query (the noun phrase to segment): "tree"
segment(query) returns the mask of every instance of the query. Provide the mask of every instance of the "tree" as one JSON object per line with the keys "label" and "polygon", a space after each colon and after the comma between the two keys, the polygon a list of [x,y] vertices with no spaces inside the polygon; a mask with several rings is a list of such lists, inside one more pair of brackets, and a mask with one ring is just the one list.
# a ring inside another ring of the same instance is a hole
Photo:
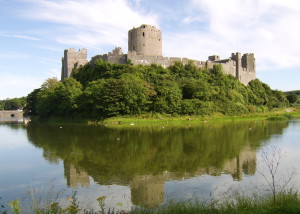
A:
{"label": "tree", "polygon": [[55,96],[54,94],[55,88],[58,84],[58,80],[55,78],[49,78],[42,84],[41,89],[37,94],[36,110],[38,114],[41,118],[47,118],[51,116],[55,111],[56,106],[57,104],[57,100],[55,100]]}
{"label": "tree", "polygon": [[291,103],[292,104],[297,102],[298,98],[298,95],[293,93],[294,94],[290,94],[286,95],[286,97],[290,104]]}
{"label": "tree", "polygon": [[183,99],[196,99],[194,98],[204,101],[210,101],[212,98],[213,93],[214,95],[214,90],[211,86],[211,85],[207,83],[207,81],[201,79],[187,78],[183,80],[182,87],[182,93]]}
{"label": "tree", "polygon": [[95,119],[99,119],[104,117],[103,100],[104,95],[105,91],[105,87],[106,81],[103,79],[98,79],[100,80],[90,82],[85,89],[81,100],[81,106],[82,114],[86,117],[94,118]]}
{"label": "tree", "polygon": [[153,88],[149,83],[147,83],[138,77],[132,74],[125,74],[121,76],[120,81],[120,85],[121,85],[124,102],[124,109],[122,109],[122,114],[132,114],[130,115],[139,114],[145,112],[148,108],[148,103],[149,105],[151,103],[151,99],[156,93]]}
{"label": "tree", "polygon": [[273,108],[282,108],[287,106],[288,105],[288,101],[284,93],[278,90],[271,90],[272,94],[273,95],[271,95],[274,101],[272,102],[274,103],[270,103],[269,106],[271,106]]}
{"label": "tree", "polygon": [[4,108],[5,100],[0,100],[0,110],[4,110]]}
{"label": "tree", "polygon": [[266,92],[265,88],[263,84],[260,80],[256,79],[249,82],[249,87],[251,90],[253,94],[253,96],[251,98],[250,103],[254,105],[265,105],[269,102],[268,95]]}
{"label": "tree", "polygon": [[286,180],[281,180],[277,177],[277,173],[280,165],[284,159],[285,155],[281,149],[275,146],[270,146],[272,147],[267,147],[265,148],[261,151],[262,165],[263,168],[261,170],[257,169],[258,173],[262,175],[266,182],[272,193],[273,201],[274,205],[276,202],[276,198],[278,194],[284,192],[288,186],[291,182],[295,175],[295,171],[294,170],[289,174],[287,178],[283,178]]}
{"label": "tree", "polygon": [[37,103],[37,96],[38,94],[41,90],[41,88],[37,89],[35,89],[29,94],[28,95],[26,98],[26,104],[24,108],[24,112],[25,114],[30,116],[37,115],[37,111],[36,107]]}
{"label": "tree", "polygon": [[73,113],[78,109],[79,105],[79,98],[82,94],[82,88],[83,88],[81,84],[73,78],[68,78],[63,82],[58,83],[54,90],[54,98],[57,102],[56,104],[56,108],[54,114],[60,115],[61,116],[65,115],[69,115]]}
{"label": "tree", "polygon": [[25,101],[26,98],[24,97],[20,98],[16,98],[10,99],[4,101],[4,105],[3,106],[4,110],[12,110],[23,109],[23,106],[24,108],[26,102]]}
{"label": "tree", "polygon": [[165,80],[160,83],[160,84],[155,86],[155,90],[157,94],[154,98],[153,104],[151,109],[155,112],[164,113],[179,113],[180,111],[181,104],[182,98],[182,91],[177,83],[178,82]]}
{"label": "tree", "polygon": [[87,112],[86,116],[94,116],[99,119],[108,117],[117,116],[122,114],[122,109],[124,109],[124,97],[122,93],[122,88],[120,79],[100,79],[89,83],[86,88],[83,95],[83,103],[84,101],[83,108],[86,110],[91,112],[89,113]]}

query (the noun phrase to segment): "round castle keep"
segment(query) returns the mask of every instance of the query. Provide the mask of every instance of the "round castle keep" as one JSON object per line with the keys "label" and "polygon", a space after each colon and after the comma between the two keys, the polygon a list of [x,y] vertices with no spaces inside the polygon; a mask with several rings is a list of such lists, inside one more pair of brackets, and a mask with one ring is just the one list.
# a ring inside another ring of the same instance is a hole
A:
{"label": "round castle keep", "polygon": [[128,31],[128,51],[131,52],[136,52],[137,55],[152,56],[162,56],[162,35],[161,31],[154,26],[144,24],[137,28],[134,28]]}

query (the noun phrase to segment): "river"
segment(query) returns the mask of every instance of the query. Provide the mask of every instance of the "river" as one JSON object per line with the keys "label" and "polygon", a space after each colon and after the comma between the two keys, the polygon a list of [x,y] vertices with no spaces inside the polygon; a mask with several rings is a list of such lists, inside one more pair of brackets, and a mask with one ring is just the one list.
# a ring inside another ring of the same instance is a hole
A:
{"label": "river", "polygon": [[[67,203],[68,197],[75,191],[80,206],[87,209],[99,210],[96,199],[101,196],[105,196],[105,208],[115,208],[115,210],[129,210],[135,207],[153,208],[171,201],[183,201],[195,199],[204,200],[212,195],[218,198],[218,194],[232,187],[241,188],[251,187],[266,188],[266,182],[258,171],[267,175],[261,157],[261,151],[274,146],[281,149],[285,157],[280,163],[279,177],[283,176],[283,180],[287,180],[291,171],[299,172],[292,178],[299,181],[300,164],[300,120],[277,122],[265,121],[213,123],[207,123],[167,127],[162,126],[118,128],[91,125],[75,124],[44,124],[0,123],[0,203],[5,205],[12,200],[19,199],[24,207],[24,211],[29,213],[28,207],[32,200],[54,198],[62,204]],[[299,183],[295,186],[299,189]]]}

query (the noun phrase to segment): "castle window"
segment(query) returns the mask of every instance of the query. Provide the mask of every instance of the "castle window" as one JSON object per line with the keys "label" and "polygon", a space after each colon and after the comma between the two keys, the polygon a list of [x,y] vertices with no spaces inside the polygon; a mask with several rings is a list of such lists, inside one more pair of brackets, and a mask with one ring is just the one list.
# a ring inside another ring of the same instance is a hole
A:
{"label": "castle window", "polygon": [[135,51],[135,46],[133,46],[133,51]]}
{"label": "castle window", "polygon": [[143,36],[145,36],[145,33],[143,31]]}

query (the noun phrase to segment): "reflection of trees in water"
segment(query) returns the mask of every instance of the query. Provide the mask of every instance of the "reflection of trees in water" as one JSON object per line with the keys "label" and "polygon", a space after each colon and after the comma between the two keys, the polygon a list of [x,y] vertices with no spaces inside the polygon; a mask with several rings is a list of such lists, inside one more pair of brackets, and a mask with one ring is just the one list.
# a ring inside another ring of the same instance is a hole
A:
{"label": "reflection of trees in water", "polygon": [[128,128],[112,129],[99,126],[73,125],[66,125],[61,128],[57,125],[31,125],[27,127],[28,138],[35,146],[43,148],[44,158],[52,162],[57,162],[58,158],[64,160],[65,174],[69,186],[76,186],[78,182],[85,186],[88,185],[88,175],[101,184],[110,184],[115,183],[123,185],[130,185],[132,193],[132,199],[135,204],[152,207],[160,203],[163,199],[164,180],[179,179],[203,174],[218,175],[224,172],[232,175],[234,179],[242,179],[243,173],[253,175],[256,168],[256,148],[260,146],[261,142],[267,140],[272,134],[281,134],[283,130],[289,124],[285,122],[260,122],[218,123],[212,123],[200,125],[196,127],[172,127],[163,129],[159,127],[141,128]]}
{"label": "reflection of trees in water", "polygon": [[25,126],[25,125],[17,121],[6,121],[4,122],[0,121],[0,127],[9,127],[10,130],[16,130],[14,131],[24,130]]}

